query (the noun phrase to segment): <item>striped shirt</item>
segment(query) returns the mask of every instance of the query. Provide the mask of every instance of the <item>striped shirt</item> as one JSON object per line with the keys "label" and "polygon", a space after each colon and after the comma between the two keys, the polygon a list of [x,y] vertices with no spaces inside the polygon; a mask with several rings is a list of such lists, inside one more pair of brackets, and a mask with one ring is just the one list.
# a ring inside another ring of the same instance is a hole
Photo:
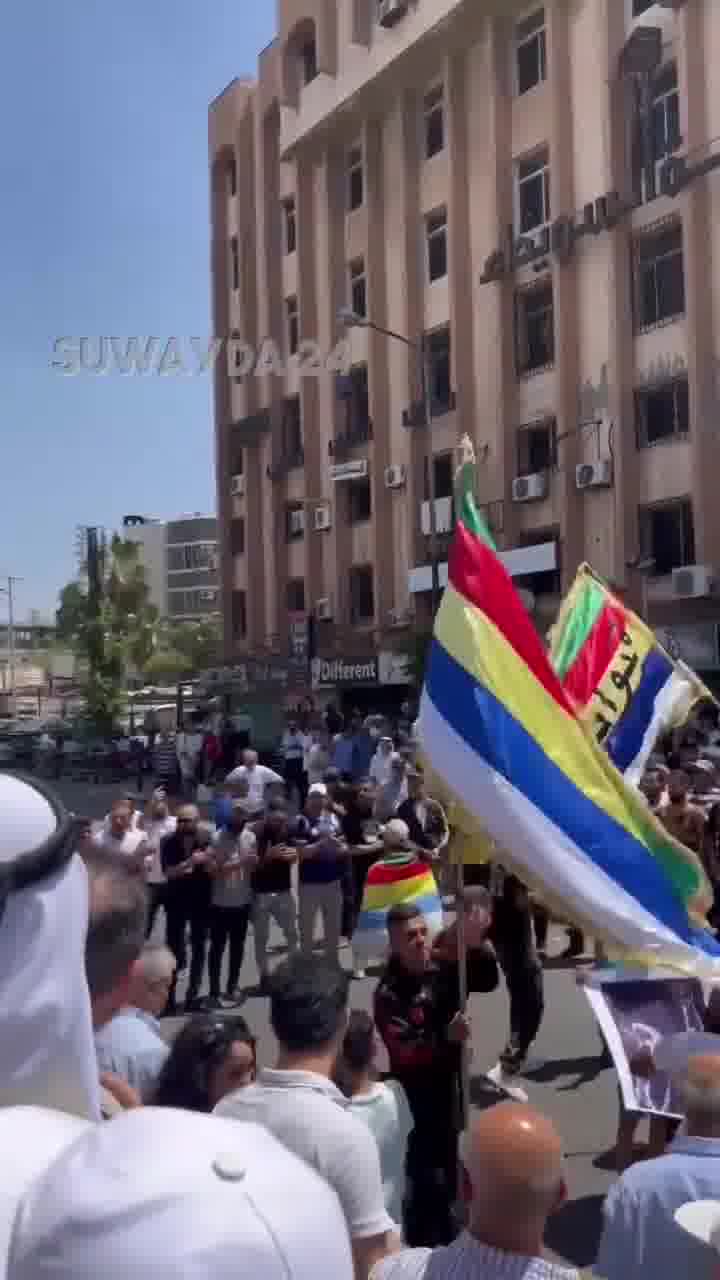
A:
{"label": "striped shirt", "polygon": [[579,1272],[541,1258],[509,1253],[492,1248],[475,1239],[469,1232],[463,1232],[451,1245],[435,1249],[409,1249],[383,1260],[372,1271],[371,1280],[579,1280]]}

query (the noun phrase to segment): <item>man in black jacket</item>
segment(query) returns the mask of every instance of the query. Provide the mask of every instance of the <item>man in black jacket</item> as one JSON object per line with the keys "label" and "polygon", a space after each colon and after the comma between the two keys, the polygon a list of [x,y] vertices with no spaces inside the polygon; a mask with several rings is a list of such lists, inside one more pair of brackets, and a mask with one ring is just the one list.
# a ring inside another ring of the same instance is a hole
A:
{"label": "man in black jacket", "polygon": [[167,880],[165,902],[167,918],[167,943],[176,960],[176,970],[166,1009],[168,1015],[176,1012],[175,992],[178,973],[185,967],[185,934],[189,923],[191,939],[191,963],[185,1010],[191,1011],[198,1007],[199,991],[203,979],[209,923],[212,882],[210,872],[212,861],[209,832],[200,829],[198,809],[193,805],[184,805],[178,810],[176,831],[163,839],[160,848],[161,866]]}
{"label": "man in black jacket", "polygon": [[[462,1045],[470,1038],[470,1022],[461,1011],[456,926],[443,932],[434,951],[426,919],[412,904],[401,904],[387,913],[391,955],[375,994],[374,1009],[376,1025],[388,1051],[391,1073],[406,1090],[415,1125],[408,1147],[407,1171],[411,1186],[405,1225],[406,1242],[412,1247],[448,1244],[455,1234],[451,1209],[456,1197],[457,1142],[462,1123],[459,1086]],[[481,908],[466,914],[468,990],[488,993],[498,985],[498,968],[492,948],[485,940],[490,923],[490,912]]]}

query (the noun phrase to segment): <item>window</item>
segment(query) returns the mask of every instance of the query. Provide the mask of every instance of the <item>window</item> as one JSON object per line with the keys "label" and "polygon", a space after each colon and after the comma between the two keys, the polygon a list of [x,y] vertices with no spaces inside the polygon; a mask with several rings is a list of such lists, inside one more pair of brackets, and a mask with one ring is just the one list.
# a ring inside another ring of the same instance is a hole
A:
{"label": "window", "polygon": [[218,605],[217,590],[213,588],[199,588],[183,590],[171,589],[168,593],[168,611],[171,616],[178,617],[194,614],[204,616],[217,610]]}
{"label": "window", "polygon": [[232,594],[232,629],[234,637],[244,638],[247,633],[247,623],[246,596],[244,591],[240,590],[234,590]]}
{"label": "window", "polygon": [[243,383],[243,351],[240,331],[236,329],[231,331],[230,337],[231,341],[234,345],[233,363],[233,370],[232,374],[233,380],[237,383]]}
{"label": "window", "polygon": [[375,612],[373,574],[372,566],[352,566],[349,573],[350,615],[352,623],[362,623],[371,622],[374,618]]}
{"label": "window", "polygon": [[299,347],[299,317],[298,300],[296,296],[286,299],[287,332],[288,350],[290,355],[296,354]]}
{"label": "window", "polygon": [[449,327],[434,332],[429,335],[426,342],[427,358],[427,370],[432,416],[439,416],[450,411],[454,403],[451,379],[451,335]]}
{"label": "window", "polygon": [[513,578],[513,584],[518,589],[522,589],[532,592],[534,596],[561,594],[561,569],[559,561],[560,544],[559,537],[559,531],[556,527],[519,532],[518,545],[524,548],[541,545],[550,542],[554,542],[556,549],[556,568],[525,575],[518,575]]}
{"label": "window", "polygon": [[287,503],[286,510],[286,541],[292,541],[304,538],[304,507],[302,503]]}
{"label": "window", "polygon": [[301,47],[299,53],[303,83],[306,85],[312,82],[318,75],[317,52],[317,47],[314,39],[308,39]]}
{"label": "window", "polygon": [[538,285],[518,291],[516,295],[516,329],[517,347],[516,358],[518,375],[522,375],[552,366],[554,362],[554,308],[552,280],[548,278]]}
{"label": "window", "polygon": [[676,224],[651,234],[642,235],[635,243],[635,255],[636,311],[638,324],[641,329],[649,327],[682,314],[685,308],[682,233],[682,225]]}
{"label": "window", "polygon": [[687,435],[689,431],[689,391],[687,378],[683,378],[638,390],[635,396],[637,444],[639,448],[650,446],[660,441]]}
{"label": "window", "polygon": [[296,206],[294,197],[289,197],[283,204],[284,230],[284,237],[285,253],[289,255],[295,252],[297,247],[297,235]]}
{"label": "window", "polygon": [[301,405],[300,395],[285,398],[283,407],[282,430],[282,448],[283,458],[288,462],[295,465],[301,465],[303,460],[303,443]]}
{"label": "window", "polygon": [[348,482],[346,486],[348,502],[348,523],[355,524],[366,522],[371,518],[372,511],[371,484],[369,477],[365,477]]}
{"label": "window", "polygon": [[233,556],[242,556],[245,552],[245,523],[244,518],[235,518],[231,524],[231,549]]}
{"label": "window", "polygon": [[238,291],[240,284],[239,242],[237,236],[233,236],[230,241],[232,289]]}
{"label": "window", "polygon": [[369,392],[368,371],[367,364],[352,366],[349,374],[347,402],[347,433],[362,432],[369,424]]}
{"label": "window", "polygon": [[658,71],[654,79],[652,114],[652,126],[654,159],[656,163],[665,159],[681,145],[677,67],[674,61],[667,64]]}
{"label": "window", "polygon": [[674,569],[695,563],[694,530],[692,504],[690,498],[681,498],[652,507],[640,508],[639,517],[640,549],[642,557],[652,558],[655,563],[654,572],[658,575],[668,575]]}
{"label": "window", "polygon": [[534,423],[521,427],[517,433],[517,475],[521,477],[553,469],[557,463],[557,438],[556,423],[553,418],[545,421]]}
{"label": "window", "polygon": [[518,95],[522,95],[546,80],[547,70],[545,15],[544,9],[540,9],[516,25],[515,33],[516,49],[516,82]]}
{"label": "window", "polygon": [[632,5],[632,14],[633,18],[639,17],[650,9],[658,0],[633,0]]}
{"label": "window", "polygon": [[546,225],[550,219],[550,186],[549,153],[546,147],[531,157],[517,162],[516,170],[517,200],[517,223],[519,234],[524,235]]}
{"label": "window", "polygon": [[[445,452],[434,455],[433,460],[433,472],[435,499],[440,499],[454,496],[454,461],[452,452]],[[424,496],[427,501],[430,496],[428,477],[428,461],[426,457],[424,472]]]}
{"label": "window", "polygon": [[425,150],[426,158],[430,159],[444,149],[445,141],[444,94],[443,86],[439,85],[426,95],[424,105],[425,135]]}
{"label": "window", "polygon": [[228,193],[233,198],[237,193],[237,163],[234,151],[230,155],[228,167]]}
{"label": "window", "polygon": [[429,281],[433,282],[446,276],[448,269],[447,242],[447,214],[445,209],[429,215],[426,219],[426,228]]}
{"label": "window", "polygon": [[216,545],[212,543],[193,543],[189,544],[169,545],[167,553],[167,564],[168,572],[183,572],[213,568],[216,557]]}
{"label": "window", "polygon": [[232,475],[236,475],[240,476],[244,474],[244,462],[245,460],[243,448],[237,448],[234,454],[234,464],[232,467]]}
{"label": "window", "polygon": [[287,610],[291,613],[301,613],[305,612],[305,586],[304,579],[301,578],[297,579],[289,579],[286,585],[286,602]]}
{"label": "window", "polygon": [[358,258],[349,264],[351,308],[354,314],[365,319],[367,313],[367,291],[364,258]]}
{"label": "window", "polygon": [[364,175],[362,149],[358,147],[352,149],[348,156],[348,206],[350,210],[354,210],[362,206],[364,202]]}

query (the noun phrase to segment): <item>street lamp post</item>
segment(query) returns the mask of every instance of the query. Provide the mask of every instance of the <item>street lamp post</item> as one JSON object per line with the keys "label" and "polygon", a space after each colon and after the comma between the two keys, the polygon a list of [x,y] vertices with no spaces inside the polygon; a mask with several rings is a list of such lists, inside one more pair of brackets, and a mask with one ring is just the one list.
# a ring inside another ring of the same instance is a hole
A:
{"label": "street lamp post", "polygon": [[413,340],[404,335],[376,323],[355,313],[351,307],[342,307],[338,314],[338,322],[346,328],[367,328],[391,340],[400,342],[416,354],[418,369],[418,378],[421,394],[422,420],[420,424],[425,432],[426,443],[425,456],[428,478],[430,559],[431,563],[431,607],[433,620],[437,611],[440,595],[439,568],[437,546],[437,524],[435,490],[435,479],[431,435],[432,411],[427,344],[424,332],[418,340]]}

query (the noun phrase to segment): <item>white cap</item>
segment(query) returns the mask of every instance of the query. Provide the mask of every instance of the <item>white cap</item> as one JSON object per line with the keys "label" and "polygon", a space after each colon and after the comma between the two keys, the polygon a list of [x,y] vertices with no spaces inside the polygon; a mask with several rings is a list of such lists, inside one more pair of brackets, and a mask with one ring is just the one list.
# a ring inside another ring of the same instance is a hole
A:
{"label": "white cap", "polygon": [[90,1123],[65,1113],[40,1107],[20,1106],[0,1108],[0,1150],[13,1155],[3,1161],[3,1171],[0,1180],[0,1276],[4,1276],[12,1225],[21,1198],[32,1183],[57,1157],[71,1142],[90,1127]]}
{"label": "white cap", "polygon": [[699,1200],[682,1205],[675,1213],[675,1220],[682,1229],[703,1243],[710,1245],[720,1255],[720,1202],[715,1200]]}
{"label": "white cap", "polygon": [[274,1280],[317,1280],[318,1275],[340,1280],[353,1280],[352,1254],[345,1219],[336,1194],[322,1178],[261,1126],[171,1109],[141,1108],[94,1127],[64,1152],[23,1197],[11,1234],[7,1280],[124,1280],[133,1275],[153,1276],[153,1280],[207,1280],[238,1280],[242,1276]]}
{"label": "white cap", "polygon": [[324,797],[328,796],[327,786],[321,782],[311,784],[308,790],[308,795],[320,795]]}

